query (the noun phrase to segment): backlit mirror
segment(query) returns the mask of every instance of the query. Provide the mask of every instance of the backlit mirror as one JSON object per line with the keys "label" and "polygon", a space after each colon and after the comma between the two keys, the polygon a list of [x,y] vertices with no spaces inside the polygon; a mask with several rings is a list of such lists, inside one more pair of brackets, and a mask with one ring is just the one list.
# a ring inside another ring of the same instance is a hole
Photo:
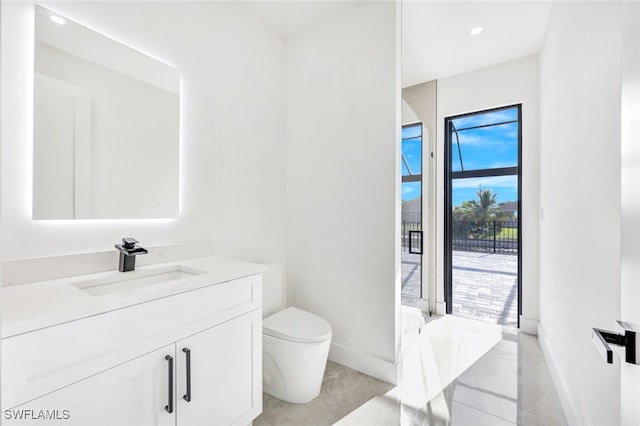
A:
{"label": "backlit mirror", "polygon": [[173,218],[178,216],[179,184],[179,133],[180,71],[174,68],[40,6],[35,7],[33,198],[33,219],[112,219]]}

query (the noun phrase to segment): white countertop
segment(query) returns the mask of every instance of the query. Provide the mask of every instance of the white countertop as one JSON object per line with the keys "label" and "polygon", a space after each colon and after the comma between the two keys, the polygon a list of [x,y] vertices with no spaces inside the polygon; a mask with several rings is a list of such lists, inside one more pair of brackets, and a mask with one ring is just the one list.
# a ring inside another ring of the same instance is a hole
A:
{"label": "white countertop", "polygon": [[[0,317],[1,337],[5,338],[98,314],[205,287],[265,272],[268,269],[266,265],[212,257],[204,257],[139,267],[133,272],[112,271],[4,287],[2,289]],[[99,296],[93,296],[73,284],[91,280],[106,280],[126,278],[142,274],[176,265],[199,270],[204,273],[187,277]]]}

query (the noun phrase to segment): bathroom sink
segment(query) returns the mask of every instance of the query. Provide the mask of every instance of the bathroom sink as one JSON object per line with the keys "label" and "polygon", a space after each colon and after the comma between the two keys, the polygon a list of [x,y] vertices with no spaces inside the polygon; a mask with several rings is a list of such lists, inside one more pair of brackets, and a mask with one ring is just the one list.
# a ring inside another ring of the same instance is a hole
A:
{"label": "bathroom sink", "polygon": [[131,272],[120,273],[114,276],[74,282],[72,284],[77,288],[93,296],[101,296],[142,287],[164,283],[205,273],[205,271],[179,265],[172,266],[150,270],[139,270]]}

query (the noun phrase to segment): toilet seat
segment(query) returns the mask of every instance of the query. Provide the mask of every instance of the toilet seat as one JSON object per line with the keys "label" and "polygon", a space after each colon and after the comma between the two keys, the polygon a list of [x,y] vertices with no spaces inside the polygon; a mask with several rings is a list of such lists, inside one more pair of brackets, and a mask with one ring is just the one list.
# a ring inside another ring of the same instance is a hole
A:
{"label": "toilet seat", "polygon": [[263,320],[263,334],[291,342],[308,343],[320,342],[332,338],[332,330],[330,324],[325,320],[318,316],[294,307],[289,307]]}

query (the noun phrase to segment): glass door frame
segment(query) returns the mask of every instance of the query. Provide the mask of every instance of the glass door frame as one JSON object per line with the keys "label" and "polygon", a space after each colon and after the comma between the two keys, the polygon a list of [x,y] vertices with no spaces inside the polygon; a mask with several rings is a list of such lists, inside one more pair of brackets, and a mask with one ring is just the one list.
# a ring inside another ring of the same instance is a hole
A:
{"label": "glass door frame", "polygon": [[[453,210],[452,201],[453,179],[504,176],[510,176],[517,175],[518,193],[518,222],[517,226],[518,234],[518,276],[517,289],[518,293],[517,326],[520,327],[520,317],[522,313],[522,202],[522,103],[476,111],[468,113],[445,117],[444,122],[444,181],[445,185],[444,193],[444,298],[446,309],[446,314],[452,314],[453,287],[452,274],[453,243],[452,238],[452,218]],[[450,128],[452,120],[478,114],[514,108],[518,109],[518,144],[517,167],[510,167],[464,171],[453,171],[453,143]]]}

